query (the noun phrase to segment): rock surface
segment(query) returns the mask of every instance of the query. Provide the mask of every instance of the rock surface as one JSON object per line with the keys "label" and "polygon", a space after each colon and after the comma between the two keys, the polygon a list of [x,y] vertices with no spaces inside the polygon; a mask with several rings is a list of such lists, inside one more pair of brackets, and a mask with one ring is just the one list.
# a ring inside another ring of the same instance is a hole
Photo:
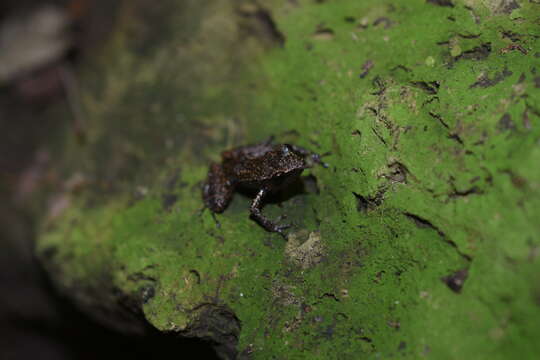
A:
{"label": "rock surface", "polygon": [[[58,288],[96,318],[123,331],[138,332],[145,321],[164,332],[210,340],[223,358],[393,358],[532,358],[539,352],[540,319],[540,169],[540,4],[535,1],[307,1],[232,2],[223,0],[178,2],[169,0],[150,5],[136,0],[119,11],[117,29],[104,51],[81,72],[82,101],[89,120],[83,147],[69,133],[58,153],[66,179],[77,175],[79,187],[66,186],[51,203],[64,205],[44,220],[37,251]],[[279,235],[267,233],[248,218],[249,198],[238,195],[216,224],[208,211],[202,211],[200,187],[211,161],[216,161],[224,148],[265,140],[270,135],[324,153],[330,169],[314,168],[306,172],[306,185],[290,194],[281,206],[269,203],[263,211],[272,218],[285,213],[293,226],[289,245]]]}

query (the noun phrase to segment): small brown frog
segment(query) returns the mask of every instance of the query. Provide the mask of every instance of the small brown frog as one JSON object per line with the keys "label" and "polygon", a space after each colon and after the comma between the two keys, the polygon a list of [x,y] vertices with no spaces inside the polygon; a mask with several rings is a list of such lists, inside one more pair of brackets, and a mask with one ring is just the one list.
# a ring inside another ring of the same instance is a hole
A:
{"label": "small brown frog", "polygon": [[270,232],[277,232],[284,236],[283,230],[291,225],[277,225],[264,216],[261,211],[265,195],[282,189],[298,178],[304,169],[311,167],[316,163],[326,168],[327,164],[321,161],[321,156],[306,149],[291,144],[272,144],[272,137],[267,141],[259,144],[242,146],[222,152],[222,164],[215,163],[211,164],[206,182],[203,187],[203,199],[206,205],[213,213],[222,213],[227,207],[231,201],[235,190],[241,188],[257,190],[258,192],[250,207],[251,217],[255,220],[265,229]]}

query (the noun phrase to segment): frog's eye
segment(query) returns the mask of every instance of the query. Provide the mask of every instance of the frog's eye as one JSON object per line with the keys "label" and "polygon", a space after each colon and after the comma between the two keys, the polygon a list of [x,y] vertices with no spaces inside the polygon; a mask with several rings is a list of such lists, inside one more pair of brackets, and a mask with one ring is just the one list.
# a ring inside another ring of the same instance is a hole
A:
{"label": "frog's eye", "polygon": [[289,155],[290,151],[291,151],[289,146],[288,145],[284,145],[282,148],[282,154],[285,156]]}

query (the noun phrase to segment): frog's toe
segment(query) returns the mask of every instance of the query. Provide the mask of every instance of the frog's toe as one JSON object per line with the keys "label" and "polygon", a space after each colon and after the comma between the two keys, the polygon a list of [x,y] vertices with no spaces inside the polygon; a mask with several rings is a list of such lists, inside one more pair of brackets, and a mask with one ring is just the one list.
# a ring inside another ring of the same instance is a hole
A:
{"label": "frog's toe", "polygon": [[323,154],[321,154],[313,153],[311,156],[311,161],[312,159],[313,163],[318,164],[324,168],[328,168],[329,166],[329,164],[323,161],[322,158],[327,156],[332,154],[330,153],[332,152],[327,152]]}
{"label": "frog's toe", "polygon": [[287,239],[287,234],[283,231],[291,227],[291,224],[284,224],[282,225],[276,225],[274,229],[274,231],[278,233],[286,239]]}

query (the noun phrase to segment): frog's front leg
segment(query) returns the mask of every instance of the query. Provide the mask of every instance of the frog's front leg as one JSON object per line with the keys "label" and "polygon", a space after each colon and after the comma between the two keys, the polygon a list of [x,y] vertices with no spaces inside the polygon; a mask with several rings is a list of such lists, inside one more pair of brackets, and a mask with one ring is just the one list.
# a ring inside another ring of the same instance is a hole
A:
{"label": "frog's front leg", "polygon": [[206,206],[214,213],[222,213],[227,207],[232,199],[234,191],[234,186],[225,175],[223,168],[221,164],[213,163],[210,167],[207,179],[203,187],[203,198]]}
{"label": "frog's front leg", "polygon": [[278,225],[274,223],[262,214],[262,201],[264,197],[269,191],[265,189],[261,189],[256,196],[252,203],[250,208],[251,216],[266,230],[270,232],[277,232],[285,238],[287,238],[283,231],[285,229],[290,227],[290,225]]}
{"label": "frog's front leg", "polygon": [[313,163],[318,164],[325,168],[328,168],[329,166],[328,164],[322,161],[322,157],[329,155],[331,153],[326,153],[321,155],[296,145],[289,145],[292,149],[292,150],[301,155],[305,157],[309,157]]}

